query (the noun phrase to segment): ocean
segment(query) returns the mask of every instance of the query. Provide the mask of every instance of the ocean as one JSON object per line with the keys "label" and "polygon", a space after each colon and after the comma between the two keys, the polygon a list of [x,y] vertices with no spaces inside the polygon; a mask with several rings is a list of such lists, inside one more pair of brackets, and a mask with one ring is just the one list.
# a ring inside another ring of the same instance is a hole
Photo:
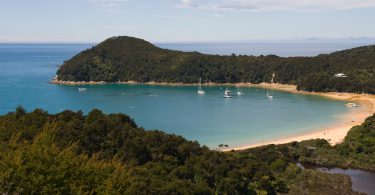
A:
{"label": "ocean", "polygon": [[[244,96],[235,96],[236,88],[227,86],[234,93],[234,97],[229,99],[223,98],[223,94],[226,87],[202,87],[206,91],[206,95],[198,95],[194,86],[179,87],[136,85],[123,85],[117,84],[84,86],[88,91],[78,91],[79,86],[67,86],[48,84],[49,80],[54,77],[59,65],[84,49],[90,48],[94,44],[0,44],[0,115],[14,110],[19,104],[29,111],[37,108],[41,108],[51,113],[56,113],[68,109],[77,111],[81,110],[86,113],[95,108],[101,109],[106,113],[124,113],[130,115],[136,122],[140,126],[150,130],[161,130],[183,136],[191,140],[198,140],[201,144],[214,148],[219,144],[227,144],[231,147],[245,144],[254,143],[279,137],[284,137],[309,131],[332,124],[348,111],[344,102],[308,95],[299,95],[278,91],[269,91],[274,97],[273,101],[266,98],[267,90],[254,88],[243,88]],[[224,54],[239,53],[253,55],[258,55],[258,49],[249,46],[245,47],[232,45],[225,50],[225,46],[212,47],[221,50],[220,52],[207,45],[159,44],[159,46],[172,49],[191,50],[196,50],[206,53],[217,53]],[[314,55],[327,49],[324,44],[320,47],[316,46],[312,49],[305,48],[303,55]],[[292,55],[293,51],[286,52],[287,45],[280,50],[280,45],[273,47],[268,45],[269,51],[281,51],[278,55]]]}

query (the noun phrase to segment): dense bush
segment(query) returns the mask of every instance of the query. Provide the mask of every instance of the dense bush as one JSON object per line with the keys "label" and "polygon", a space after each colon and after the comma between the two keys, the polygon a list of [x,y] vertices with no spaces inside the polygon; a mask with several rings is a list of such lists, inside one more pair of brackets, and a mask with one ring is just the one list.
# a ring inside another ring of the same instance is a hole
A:
{"label": "dense bush", "polygon": [[[196,142],[187,141],[180,136],[166,134],[160,131],[147,131],[137,127],[133,120],[123,114],[111,114],[107,115],[98,110],[92,110],[86,117],[80,112],[66,111],[53,115],[38,109],[27,114],[21,107],[14,112],[0,117],[0,192],[23,193],[68,193],[80,194],[84,192],[102,193],[113,192],[132,194],[211,194],[215,192],[235,192],[243,194],[251,194],[257,191],[268,191],[274,193],[278,191],[287,191],[286,185],[282,179],[276,177],[269,169],[267,163],[261,163],[256,160],[210,150],[206,147],[202,147]],[[254,181],[260,178],[267,178],[262,185],[249,185]],[[264,169],[257,169],[260,165]]]}
{"label": "dense bush", "polygon": [[[325,174],[310,170],[302,170],[294,164],[302,155],[306,144],[312,145],[323,148],[331,148],[320,140],[313,140],[308,143],[296,143],[278,146],[272,145],[239,152],[225,152],[213,151],[201,146],[196,142],[188,141],[180,136],[167,134],[160,131],[146,131],[136,125],[132,119],[123,114],[105,114],[98,110],[93,110],[86,116],[81,112],[66,111],[52,115],[38,109],[28,113],[24,109],[19,107],[15,111],[0,117],[0,193],[5,194],[136,194],[274,194],[281,193],[304,194],[312,192],[329,193],[339,184],[339,189],[335,188],[335,193],[352,194],[350,180],[347,176]],[[361,142],[363,146],[363,153],[369,150],[366,144]],[[374,125],[373,118],[364,126]],[[363,132],[367,136],[368,132],[364,130]],[[353,135],[358,133],[354,130]]]}
{"label": "dense bush", "polygon": [[[207,55],[196,52],[183,52],[164,49],[159,48],[144,40],[128,37],[112,37],[94,47],[80,53],[64,63],[57,72],[58,80],[71,81],[102,81],[115,82],[119,81],[156,82],[168,82],[197,83],[199,78],[202,77],[203,82],[228,83],[249,82],[254,83],[271,82],[272,76],[275,72],[274,82],[298,85],[298,90],[315,91],[332,91],[364,93],[375,93],[375,46],[366,46],[314,57],[292,57],[284,58],[273,55],[263,56],[239,56],[233,55],[229,56]],[[335,78],[334,74],[344,72],[348,78]]]}

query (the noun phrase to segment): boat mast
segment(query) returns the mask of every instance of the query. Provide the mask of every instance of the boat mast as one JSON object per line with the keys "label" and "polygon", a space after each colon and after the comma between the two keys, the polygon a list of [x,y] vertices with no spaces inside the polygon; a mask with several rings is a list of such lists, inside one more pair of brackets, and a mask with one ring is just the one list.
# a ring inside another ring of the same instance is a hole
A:
{"label": "boat mast", "polygon": [[201,91],[201,78],[200,76],[198,87],[198,91]]}

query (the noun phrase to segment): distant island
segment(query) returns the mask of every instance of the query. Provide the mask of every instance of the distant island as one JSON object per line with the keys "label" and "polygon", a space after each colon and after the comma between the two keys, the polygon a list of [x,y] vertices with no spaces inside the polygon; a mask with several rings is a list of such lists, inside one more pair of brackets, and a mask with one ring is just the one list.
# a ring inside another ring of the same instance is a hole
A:
{"label": "distant island", "polygon": [[197,83],[200,76],[203,83],[215,83],[220,84],[233,83],[270,83],[271,81],[275,83],[297,85],[297,90],[321,92],[346,92],[375,94],[375,46],[365,46],[313,57],[279,57],[274,55],[258,56],[232,55],[228,56],[210,55],[194,52],[183,52],[159,48],[145,40],[124,36],[110,38],[95,46],[78,54],[62,64],[58,70],[54,83],[79,82],[130,82],[145,83],[149,82],[158,83],[177,83],[188,84]]}

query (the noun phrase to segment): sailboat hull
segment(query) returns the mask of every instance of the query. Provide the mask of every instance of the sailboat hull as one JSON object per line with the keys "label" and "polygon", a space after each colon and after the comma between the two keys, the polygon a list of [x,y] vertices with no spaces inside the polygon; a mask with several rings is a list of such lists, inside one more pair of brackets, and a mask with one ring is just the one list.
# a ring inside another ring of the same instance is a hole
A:
{"label": "sailboat hull", "polygon": [[206,91],[202,90],[201,83],[201,77],[199,80],[197,93],[200,95],[202,95],[206,93],[204,92]]}

